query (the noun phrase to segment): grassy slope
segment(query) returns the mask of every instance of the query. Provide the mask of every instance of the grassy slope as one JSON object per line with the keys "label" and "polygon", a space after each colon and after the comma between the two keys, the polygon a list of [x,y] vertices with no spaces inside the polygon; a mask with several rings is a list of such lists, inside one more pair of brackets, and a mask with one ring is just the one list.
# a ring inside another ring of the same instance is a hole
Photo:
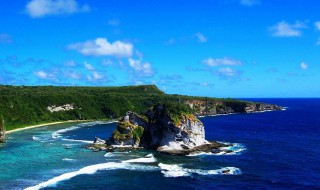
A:
{"label": "grassy slope", "polygon": [[[83,119],[104,119],[117,118],[123,115],[129,110],[141,113],[158,103],[170,102],[173,103],[195,100],[215,102],[224,102],[224,104],[241,104],[245,102],[242,102],[228,99],[224,100],[211,98],[183,96],[179,95],[168,95],[161,91],[154,85],[144,85],[140,86],[108,87],[68,87],[46,86],[0,86],[0,116],[4,116],[7,130],[19,128],[30,125],[48,122]],[[76,109],[70,111],[50,112],[46,107],[54,105],[59,106],[72,103]]]}

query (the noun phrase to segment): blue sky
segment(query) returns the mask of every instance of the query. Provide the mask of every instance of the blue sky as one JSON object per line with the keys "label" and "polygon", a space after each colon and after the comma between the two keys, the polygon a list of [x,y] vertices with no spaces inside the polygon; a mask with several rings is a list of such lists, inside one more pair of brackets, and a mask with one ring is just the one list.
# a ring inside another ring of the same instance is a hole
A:
{"label": "blue sky", "polygon": [[167,93],[220,97],[320,97],[320,25],[320,1],[286,0],[163,0],[18,0],[1,0],[0,5],[0,84],[14,85],[107,86],[154,84]]}

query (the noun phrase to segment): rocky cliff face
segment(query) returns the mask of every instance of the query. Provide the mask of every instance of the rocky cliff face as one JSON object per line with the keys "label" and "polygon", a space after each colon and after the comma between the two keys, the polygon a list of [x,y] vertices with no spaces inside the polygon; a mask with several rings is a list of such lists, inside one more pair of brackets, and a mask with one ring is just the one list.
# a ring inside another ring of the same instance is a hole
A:
{"label": "rocky cliff face", "polygon": [[205,132],[204,127],[201,121],[191,114],[185,114],[181,113],[178,118],[173,118],[165,109],[161,104],[146,112],[144,116],[141,116],[133,112],[129,112],[119,120],[117,128],[112,135],[108,142],[109,145],[127,145],[137,147],[142,147],[156,149],[162,152],[179,151],[190,150],[198,146],[210,143],[205,140]]}
{"label": "rocky cliff face", "polygon": [[200,116],[215,115],[220,114],[241,113],[249,113],[262,111],[281,110],[283,109],[283,107],[271,104],[256,103],[233,100],[216,101],[208,100],[187,100],[183,102],[191,107],[195,115]]}

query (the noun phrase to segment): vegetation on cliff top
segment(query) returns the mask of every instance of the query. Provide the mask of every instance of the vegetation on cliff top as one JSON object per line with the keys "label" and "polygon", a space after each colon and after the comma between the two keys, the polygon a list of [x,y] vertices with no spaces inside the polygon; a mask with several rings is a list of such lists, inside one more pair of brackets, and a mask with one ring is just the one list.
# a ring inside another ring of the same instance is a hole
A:
{"label": "vegetation on cliff top", "polygon": [[[106,87],[69,87],[47,86],[0,86],[0,114],[5,120],[7,130],[23,127],[29,125],[37,124],[47,122],[70,120],[75,120],[116,119],[124,114],[129,110],[139,113],[144,113],[145,110],[159,103],[166,103],[168,112],[176,120],[180,115],[176,113],[176,110],[182,111],[186,113],[192,113],[201,114],[201,110],[216,111],[222,111],[231,106],[233,110],[243,112],[244,106],[246,102],[228,99],[220,99],[201,97],[196,97],[177,95],[169,95],[160,90],[154,85],[142,85],[140,86]],[[66,110],[52,111],[47,107],[59,107],[60,106],[69,105],[72,109]],[[188,105],[195,101],[198,102],[191,109]]]}

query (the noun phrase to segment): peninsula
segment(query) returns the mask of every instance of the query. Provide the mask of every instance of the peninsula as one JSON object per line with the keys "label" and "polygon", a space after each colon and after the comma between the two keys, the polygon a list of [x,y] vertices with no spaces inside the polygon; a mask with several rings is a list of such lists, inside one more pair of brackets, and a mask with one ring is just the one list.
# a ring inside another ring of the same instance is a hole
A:
{"label": "peninsula", "polygon": [[116,119],[124,115],[130,110],[138,114],[142,114],[151,107],[159,103],[177,103],[188,106],[189,112],[196,116],[200,116],[235,113],[247,113],[259,111],[274,110],[281,110],[281,107],[274,105],[229,99],[221,99],[215,98],[165,94],[154,85],[129,86],[113,87],[81,87],[37,86],[0,86],[0,103],[1,105],[0,114],[4,119],[7,131],[26,127],[32,125],[72,120],[82,121],[83,120],[105,120]]}

